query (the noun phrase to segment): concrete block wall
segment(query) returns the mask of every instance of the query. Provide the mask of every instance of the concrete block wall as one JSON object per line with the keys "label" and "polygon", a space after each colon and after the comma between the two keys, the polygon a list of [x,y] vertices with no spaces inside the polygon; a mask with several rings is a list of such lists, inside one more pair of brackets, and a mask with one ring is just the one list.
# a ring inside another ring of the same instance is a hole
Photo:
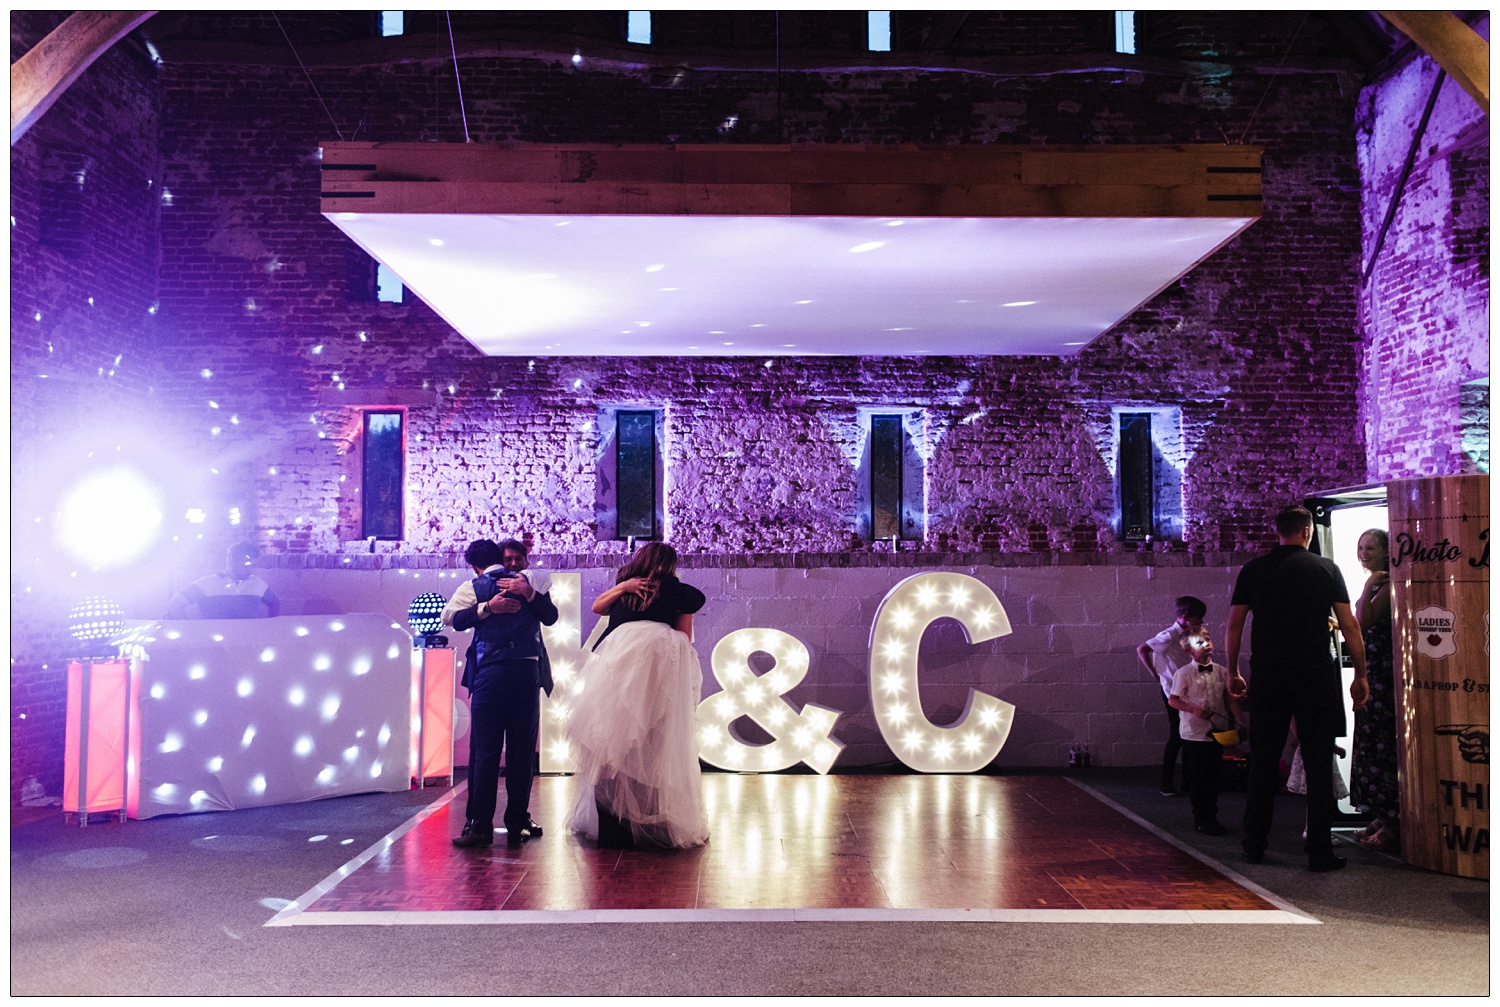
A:
{"label": "concrete block wall", "polygon": [[[1397,190],[1403,165],[1440,69],[1420,51],[1362,91],[1357,118],[1362,198],[1363,261],[1369,262],[1392,202],[1398,207],[1369,281],[1359,300],[1364,352],[1359,394],[1361,423],[1369,448],[1371,481],[1476,471],[1479,457],[1487,468],[1487,452],[1465,452],[1462,385],[1490,375],[1489,271],[1489,120],[1452,78],[1445,79],[1417,150],[1411,175],[1398,199]],[[1475,30],[1488,39],[1488,16],[1475,20]]]}
{"label": "concrete block wall", "polygon": [[[869,645],[872,626],[884,596],[904,578],[930,570],[965,573],[992,589],[1006,609],[1013,633],[972,646],[955,620],[940,620],[926,630],[921,655],[922,707],[930,722],[945,727],[961,714],[971,687],[1016,705],[1013,729],[995,765],[1018,768],[1063,766],[1072,744],[1088,744],[1096,765],[1147,765],[1159,759],[1167,725],[1158,685],[1139,665],[1134,648],[1172,622],[1175,597],[1193,593],[1209,605],[1208,627],[1222,643],[1239,556],[1209,554],[1201,557],[1165,556],[1148,566],[1132,555],[1090,565],[1010,565],[1003,559],[952,555],[950,563],[916,565],[909,556],[864,566],[694,566],[690,556],[679,573],[709,597],[695,621],[695,647],[705,670],[704,698],[719,691],[709,658],[716,643],[727,634],[744,628],[777,629],[796,637],[810,650],[807,678],[785,695],[796,709],[811,701],[843,711],[834,735],[847,746],[838,764],[844,767],[877,766],[895,761],[875,722],[869,687]],[[450,596],[465,574],[454,570],[389,567],[385,558],[363,558],[332,568],[300,568],[290,556],[285,563],[262,571],[290,615],[377,611],[403,623],[410,599],[427,590]],[[536,567],[580,575],[584,614],[580,640],[586,640],[596,621],[586,603],[614,582],[614,569],[588,556],[536,555]],[[450,633],[450,642],[461,649],[468,637]]]}

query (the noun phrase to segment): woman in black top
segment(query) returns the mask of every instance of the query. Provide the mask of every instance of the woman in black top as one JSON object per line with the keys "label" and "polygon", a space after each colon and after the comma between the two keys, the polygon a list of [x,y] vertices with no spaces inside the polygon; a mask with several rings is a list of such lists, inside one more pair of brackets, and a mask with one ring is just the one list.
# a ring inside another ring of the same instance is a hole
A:
{"label": "woman in black top", "polygon": [[582,689],[573,706],[568,729],[576,754],[578,795],[569,824],[576,832],[597,839],[602,847],[694,847],[707,841],[700,786],[697,708],[701,698],[702,668],[691,644],[692,616],[704,605],[704,593],[676,579],[676,552],[665,543],[648,543],[618,572],[617,583],[594,600],[593,611],[609,620],[581,674]]}

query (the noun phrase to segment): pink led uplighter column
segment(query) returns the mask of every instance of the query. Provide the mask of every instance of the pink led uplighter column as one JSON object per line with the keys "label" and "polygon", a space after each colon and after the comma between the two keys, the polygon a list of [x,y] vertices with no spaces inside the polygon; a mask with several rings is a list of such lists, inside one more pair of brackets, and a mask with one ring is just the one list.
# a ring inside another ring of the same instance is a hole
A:
{"label": "pink led uplighter column", "polygon": [[417,785],[422,788],[429,777],[445,777],[452,786],[454,771],[454,748],[455,650],[447,647],[413,649],[413,683],[414,713],[412,725]]}
{"label": "pink led uplighter column", "polygon": [[63,812],[77,814],[81,825],[87,825],[89,812],[119,811],[121,822],[138,804],[138,793],[132,793],[131,773],[139,749],[138,676],[132,675],[128,661],[120,660],[70,660],[67,669],[67,692],[63,800]]}

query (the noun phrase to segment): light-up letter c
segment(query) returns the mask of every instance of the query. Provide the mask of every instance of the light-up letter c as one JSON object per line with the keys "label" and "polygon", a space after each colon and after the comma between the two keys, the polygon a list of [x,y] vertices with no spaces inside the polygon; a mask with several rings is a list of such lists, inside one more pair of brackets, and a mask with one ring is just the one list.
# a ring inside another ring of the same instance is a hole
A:
{"label": "light-up letter c", "polygon": [[971,688],[961,718],[947,728],[930,723],[921,710],[918,653],[923,632],[933,622],[944,617],[960,621],[971,644],[1011,634],[1012,630],[1006,611],[991,589],[974,577],[952,573],[930,572],[912,576],[897,584],[882,601],[871,630],[869,681],[872,705],[883,739],[903,765],[924,773],[975,772],[996,757],[1007,739],[1015,709],[1014,705]]}

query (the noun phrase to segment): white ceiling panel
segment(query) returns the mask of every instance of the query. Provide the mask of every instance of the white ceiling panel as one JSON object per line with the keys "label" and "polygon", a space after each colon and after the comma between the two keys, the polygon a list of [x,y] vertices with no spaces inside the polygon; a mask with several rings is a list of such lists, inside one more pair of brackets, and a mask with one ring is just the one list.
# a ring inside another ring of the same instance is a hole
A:
{"label": "white ceiling panel", "polygon": [[612,215],[580,216],[377,213],[330,213],[326,215],[484,353],[497,356],[1069,355],[1082,348],[1251,224],[1254,218],[1045,217],[915,218]]}

